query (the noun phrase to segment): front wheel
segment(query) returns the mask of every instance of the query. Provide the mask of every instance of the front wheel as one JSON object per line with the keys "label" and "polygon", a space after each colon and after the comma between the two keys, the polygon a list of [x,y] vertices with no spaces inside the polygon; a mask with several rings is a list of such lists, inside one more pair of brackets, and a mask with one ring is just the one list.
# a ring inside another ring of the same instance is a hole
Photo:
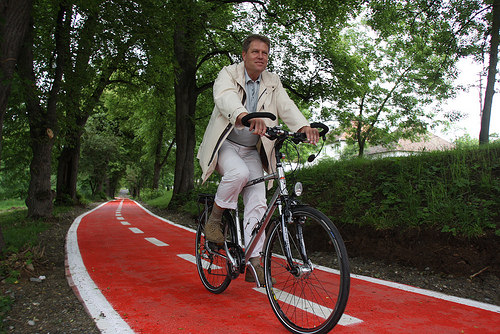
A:
{"label": "front wheel", "polygon": [[[286,242],[283,237],[281,222],[275,222],[271,227],[265,246],[264,260],[267,294],[274,312],[282,324],[290,331],[294,333],[326,333],[335,326],[344,312],[348,299],[350,284],[350,277],[347,253],[344,243],[337,229],[329,218],[316,209],[304,206],[292,209],[293,223],[287,225],[287,234],[291,253],[292,265],[287,261]],[[276,284],[272,284],[272,277],[276,280]]]}

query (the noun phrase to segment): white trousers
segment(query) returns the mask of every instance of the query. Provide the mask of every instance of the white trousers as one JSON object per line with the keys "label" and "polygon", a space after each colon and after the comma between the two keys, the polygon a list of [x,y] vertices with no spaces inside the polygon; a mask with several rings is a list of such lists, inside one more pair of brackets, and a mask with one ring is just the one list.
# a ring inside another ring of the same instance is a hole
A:
{"label": "white trousers", "polygon": [[[227,209],[236,209],[238,202],[238,197],[241,192],[244,206],[244,215],[243,222],[245,242],[247,245],[251,238],[251,233],[255,225],[262,217],[267,207],[265,181],[243,189],[248,181],[263,176],[263,169],[259,153],[255,147],[247,147],[236,144],[226,140],[222,145],[219,151],[217,170],[222,176],[215,198],[215,202],[219,207]],[[249,257],[259,257],[263,247],[264,241],[264,233],[253,250]]]}

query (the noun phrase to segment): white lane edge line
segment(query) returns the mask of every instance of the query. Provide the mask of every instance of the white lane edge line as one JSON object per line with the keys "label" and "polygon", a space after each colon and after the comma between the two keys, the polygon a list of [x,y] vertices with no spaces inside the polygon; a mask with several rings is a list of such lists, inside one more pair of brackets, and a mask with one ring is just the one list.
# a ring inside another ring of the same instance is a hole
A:
{"label": "white lane edge line", "polygon": [[173,222],[157,215],[153,213],[144,207],[139,203],[135,201],[131,200],[131,201],[135,202],[138,206],[150,215],[169,224],[177,227],[191,232],[196,233],[196,230],[179,224]]}
{"label": "white lane edge line", "polygon": [[148,237],[144,239],[146,240],[154,245],[155,245],[159,247],[169,246],[169,244],[163,242],[153,237]]}
{"label": "white lane edge line", "polygon": [[355,274],[351,274],[351,278],[355,278],[361,280],[401,290],[435,298],[463,305],[494,312],[496,313],[500,313],[500,306],[485,303],[473,300],[455,296],[449,295],[442,293],[434,291],[411,286],[400,283],[392,282],[366,276],[359,275]]}
{"label": "white lane edge line", "polygon": [[[366,276],[354,274],[350,274],[351,278],[353,278],[370,282],[377,284],[394,288],[400,290],[414,293],[460,304],[485,310],[500,313],[500,306],[495,305],[455,296],[447,295],[443,293],[407,285],[400,283],[373,278]],[[196,230],[175,223],[157,215],[151,212],[138,203],[132,200],[134,202],[145,211],[152,216],[172,225],[186,230],[191,232],[196,233]],[[316,267],[331,273],[338,273],[338,271],[333,270],[333,269],[321,266]]]}
{"label": "white lane edge line", "polygon": [[74,220],[66,235],[66,277],[70,285],[90,316],[92,317],[100,331],[105,334],[120,333],[129,333],[133,334],[134,332],[130,327],[113,308],[90,277],[83,262],[78,244],[77,236],[77,232],[80,222],[85,216],[107,204],[109,201],[81,215]]}

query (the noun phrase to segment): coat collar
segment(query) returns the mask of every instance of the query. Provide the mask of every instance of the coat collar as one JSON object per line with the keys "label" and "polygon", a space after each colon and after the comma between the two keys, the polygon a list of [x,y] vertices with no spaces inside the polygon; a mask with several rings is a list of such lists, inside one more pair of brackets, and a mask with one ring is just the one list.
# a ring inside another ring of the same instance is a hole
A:
{"label": "coat collar", "polygon": [[[268,88],[274,89],[277,85],[278,83],[277,76],[265,70],[261,75],[261,86],[263,85],[267,87]],[[235,79],[240,86],[245,87],[245,71],[244,64],[245,63],[241,62],[240,63],[236,65],[235,72]]]}

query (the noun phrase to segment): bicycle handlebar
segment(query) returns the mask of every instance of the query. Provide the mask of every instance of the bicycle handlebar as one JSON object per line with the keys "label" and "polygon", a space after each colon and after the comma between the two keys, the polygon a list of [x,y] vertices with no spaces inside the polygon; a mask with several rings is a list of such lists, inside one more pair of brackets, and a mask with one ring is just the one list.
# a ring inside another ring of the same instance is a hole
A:
{"label": "bicycle handlebar", "polygon": [[276,120],[276,116],[274,114],[267,112],[258,112],[253,113],[250,113],[244,116],[241,120],[242,124],[247,127],[251,127],[250,126],[249,120],[255,118],[268,118],[272,120]]}
{"label": "bicycle handlebar", "polygon": [[326,140],[326,137],[325,137],[329,130],[329,127],[326,125],[322,123],[316,122],[314,122],[309,125],[313,128],[317,128],[322,130],[320,131],[319,135],[324,139],[322,140]]}
{"label": "bicycle handlebar", "polygon": [[[245,126],[250,127],[249,119],[250,120],[254,118],[268,118],[272,120],[276,120],[276,116],[274,114],[267,112],[256,112],[254,113],[250,113],[244,116],[241,120],[242,124]],[[309,125],[313,128],[317,128],[321,130],[319,134],[323,139],[323,140],[327,140],[326,139],[325,135],[329,132],[329,127],[322,123],[316,122],[314,122]],[[300,139],[305,140],[305,134],[299,133],[297,133],[295,137],[296,139]],[[267,133],[268,132],[269,133],[271,129],[273,129],[268,127]]]}

